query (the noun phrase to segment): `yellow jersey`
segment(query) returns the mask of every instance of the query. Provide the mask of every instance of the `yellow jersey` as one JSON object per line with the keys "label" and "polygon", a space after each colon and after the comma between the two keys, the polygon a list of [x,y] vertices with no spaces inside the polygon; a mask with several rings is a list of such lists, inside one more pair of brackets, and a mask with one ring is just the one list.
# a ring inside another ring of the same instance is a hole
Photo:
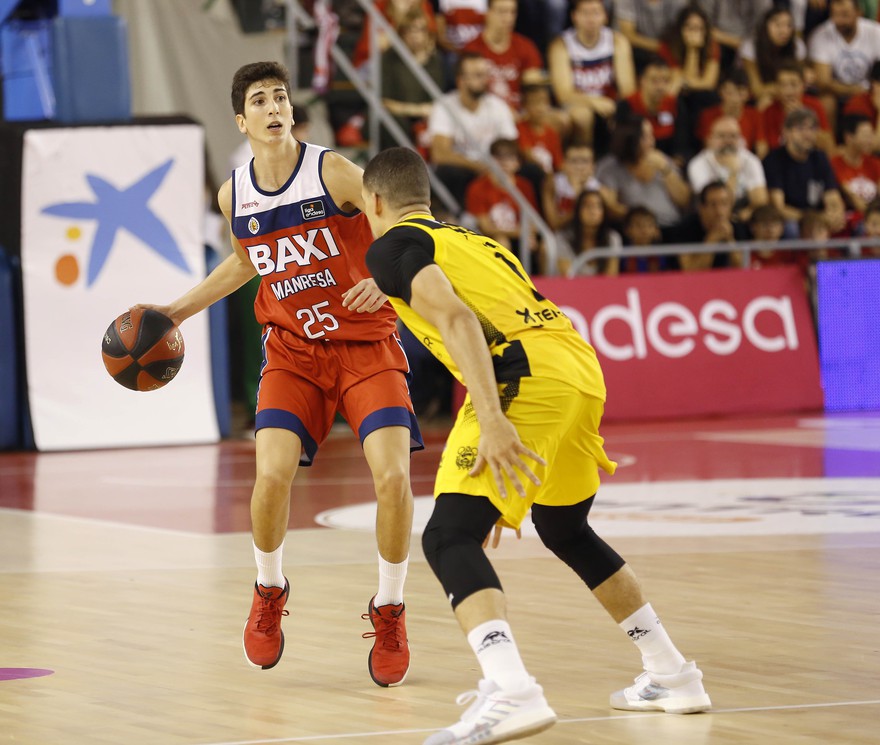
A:
{"label": "yellow jersey", "polygon": [[412,278],[427,265],[437,264],[447,277],[458,297],[474,312],[480,323],[493,360],[496,381],[506,383],[526,377],[547,378],[564,382],[587,394],[604,401],[606,392],[603,375],[594,350],[573,327],[570,321],[554,303],[541,295],[515,255],[495,241],[456,225],[441,222],[426,214],[408,218],[394,226],[372,244],[367,254],[367,266],[380,288],[389,298],[400,319],[429,350],[463,384],[461,374],[448,352],[437,329],[410,308]]}

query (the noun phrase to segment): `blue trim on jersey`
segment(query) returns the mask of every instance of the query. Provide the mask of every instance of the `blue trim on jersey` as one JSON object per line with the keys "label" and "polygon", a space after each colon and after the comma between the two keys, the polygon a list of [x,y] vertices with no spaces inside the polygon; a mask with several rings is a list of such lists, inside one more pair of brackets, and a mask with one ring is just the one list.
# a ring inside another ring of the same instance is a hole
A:
{"label": "blue trim on jersey", "polygon": [[266,409],[256,413],[255,424],[255,431],[265,428],[276,428],[288,430],[299,436],[302,443],[303,451],[300,458],[300,466],[311,466],[318,449],[318,445],[308,432],[299,417],[288,411],[280,409]]}
{"label": "blue trim on jersey", "polygon": [[300,143],[300,153],[296,164],[290,176],[283,186],[274,192],[264,191],[258,186],[254,171],[254,165],[255,159],[252,158],[249,164],[249,171],[252,187],[259,193],[268,197],[280,195],[289,187],[298,173],[304,158],[307,147],[305,143]]}
{"label": "blue trim on jersey", "polygon": [[[345,213],[340,210],[328,195],[319,195],[297,202],[283,205],[261,212],[257,212],[244,216],[234,216],[232,225],[234,236],[241,238],[255,238],[284,229],[289,229],[293,232],[296,228],[303,227],[307,230],[311,223],[319,222],[326,218],[337,216],[351,217],[354,213]],[[303,216],[303,206],[313,204],[318,201],[325,202],[325,215],[319,220],[306,220]],[[256,216],[260,224],[259,231],[255,234],[251,233],[248,227],[249,221]]]}
{"label": "blue trim on jersey", "polygon": [[392,426],[401,426],[410,429],[410,452],[424,449],[423,439],[415,415],[405,407],[399,406],[381,408],[369,414],[362,422],[358,431],[358,436],[362,445],[367,436],[379,429]]}
{"label": "blue trim on jersey", "polygon": [[326,196],[329,201],[337,211],[340,214],[346,217],[354,217],[361,211],[357,208],[349,212],[344,211],[339,205],[337,205],[331,196],[329,190],[324,182],[322,170],[324,157],[329,150],[324,150],[318,155],[317,175]]}

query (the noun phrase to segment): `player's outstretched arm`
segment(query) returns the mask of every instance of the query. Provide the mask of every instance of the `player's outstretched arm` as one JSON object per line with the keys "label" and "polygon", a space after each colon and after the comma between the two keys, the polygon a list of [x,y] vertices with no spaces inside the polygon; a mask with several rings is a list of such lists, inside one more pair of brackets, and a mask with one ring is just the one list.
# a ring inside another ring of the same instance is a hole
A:
{"label": "player's outstretched arm", "polygon": [[[242,247],[230,230],[230,236],[233,249],[233,253],[222,262],[201,282],[186,293],[168,305],[139,304],[132,307],[157,310],[167,316],[177,325],[238,289],[256,274],[256,270]],[[226,181],[219,191],[218,198],[222,211],[231,225],[231,181]]]}
{"label": "player's outstretched arm", "polygon": [[524,446],[515,428],[502,412],[491,357],[477,317],[457,296],[442,269],[434,263],[420,270],[412,280],[410,305],[414,311],[437,328],[449,353],[461,372],[469,392],[481,430],[478,456],[470,475],[477,475],[486,465],[490,467],[501,495],[505,498],[508,493],[505,476],[521,496],[525,497],[525,489],[516,471],[520,472],[538,486],[540,481],[523,458],[527,457],[541,464],[546,463],[541,457]]}

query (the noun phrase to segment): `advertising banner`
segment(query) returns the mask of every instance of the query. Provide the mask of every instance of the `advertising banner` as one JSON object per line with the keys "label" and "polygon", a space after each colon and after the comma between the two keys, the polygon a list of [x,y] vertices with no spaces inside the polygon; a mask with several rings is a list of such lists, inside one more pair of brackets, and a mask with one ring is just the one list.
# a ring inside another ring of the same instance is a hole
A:
{"label": "advertising banner", "polygon": [[186,346],[185,362],[177,378],[162,389],[141,394],[121,387],[105,371],[101,355],[102,335],[113,319],[136,303],[167,304],[205,276],[204,223],[204,148],[202,128],[195,124],[159,125],[38,129],[25,132],[22,171],[22,222],[21,253],[24,297],[24,335],[29,404],[37,449],[52,450],[176,444],[217,441],[218,435],[211,380],[207,313],[190,318],[182,328]]}
{"label": "advertising banner", "polygon": [[561,307],[584,338],[595,348],[604,372],[608,394],[605,419],[675,418],[711,415],[781,412],[822,408],[822,399],[815,334],[802,276],[797,269],[787,267],[761,270],[722,270],[579,278],[535,278],[538,290]]}

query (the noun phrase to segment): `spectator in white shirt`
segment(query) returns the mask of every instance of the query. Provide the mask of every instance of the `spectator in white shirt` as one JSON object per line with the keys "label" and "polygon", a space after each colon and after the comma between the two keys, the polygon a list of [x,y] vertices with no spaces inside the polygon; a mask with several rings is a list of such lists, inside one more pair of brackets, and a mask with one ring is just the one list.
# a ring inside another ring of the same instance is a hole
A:
{"label": "spectator in white shirt", "polygon": [[809,58],[813,62],[817,78],[817,85],[834,131],[838,103],[865,91],[868,87],[869,72],[874,61],[880,59],[880,24],[862,17],[856,0],[829,0],[829,20],[818,26],[810,37],[808,46]]}
{"label": "spectator in white shirt", "polygon": [[707,147],[694,157],[688,165],[687,171],[690,185],[693,192],[698,195],[706,185],[715,181],[720,181],[726,184],[734,198],[734,216],[742,222],[747,222],[754,209],[769,202],[769,198],[764,171],[760,159],[745,147],[738,122],[733,116],[722,116],[712,124],[707,141]]}

